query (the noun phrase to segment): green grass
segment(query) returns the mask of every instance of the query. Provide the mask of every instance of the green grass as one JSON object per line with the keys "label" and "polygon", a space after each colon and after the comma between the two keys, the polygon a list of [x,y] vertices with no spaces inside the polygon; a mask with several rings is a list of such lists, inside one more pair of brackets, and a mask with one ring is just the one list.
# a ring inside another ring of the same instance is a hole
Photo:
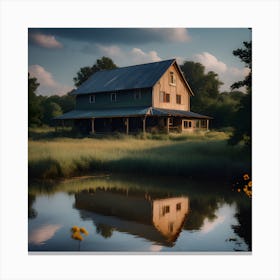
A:
{"label": "green grass", "polygon": [[120,135],[114,136],[83,138],[79,139],[60,137],[52,137],[47,140],[40,139],[40,140],[29,139],[29,179],[50,179],[69,178],[75,176],[103,173],[120,173],[146,175],[175,176],[204,179],[208,179],[220,177],[230,177],[245,172],[250,172],[250,168],[251,164],[249,155],[243,151],[242,146],[230,146],[226,144],[227,134],[220,132],[211,132],[204,135],[200,134],[154,135],[150,134],[133,136]]}

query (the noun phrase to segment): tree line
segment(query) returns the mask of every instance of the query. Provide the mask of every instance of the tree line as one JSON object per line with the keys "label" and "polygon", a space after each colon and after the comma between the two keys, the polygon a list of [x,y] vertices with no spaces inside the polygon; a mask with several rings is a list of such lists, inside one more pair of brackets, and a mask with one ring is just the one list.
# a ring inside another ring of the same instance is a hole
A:
{"label": "tree line", "polygon": [[[233,51],[233,55],[237,57],[250,69],[249,73],[244,80],[235,82],[231,87],[231,92],[220,92],[219,88],[223,83],[219,79],[218,74],[212,71],[206,72],[205,67],[200,63],[189,61],[185,61],[180,67],[182,72],[189,84],[195,94],[191,101],[191,110],[195,112],[210,116],[214,118],[211,127],[215,129],[228,129],[232,131],[232,136],[229,142],[232,144],[236,144],[243,140],[249,147],[251,144],[251,115],[252,111],[251,106],[251,83],[252,69],[251,42],[243,42],[243,47]],[[75,99],[70,92],[63,96],[56,95],[48,97],[37,95],[36,91],[39,86],[36,77],[31,77],[28,73],[28,101],[29,107],[28,126],[52,125],[53,118],[64,113],[74,109],[75,105]],[[94,73],[101,70],[105,70],[118,68],[111,58],[103,57],[96,61],[94,65],[80,68],[73,80],[76,87],[80,86],[84,82]],[[246,87],[246,93],[239,91],[241,87]]]}

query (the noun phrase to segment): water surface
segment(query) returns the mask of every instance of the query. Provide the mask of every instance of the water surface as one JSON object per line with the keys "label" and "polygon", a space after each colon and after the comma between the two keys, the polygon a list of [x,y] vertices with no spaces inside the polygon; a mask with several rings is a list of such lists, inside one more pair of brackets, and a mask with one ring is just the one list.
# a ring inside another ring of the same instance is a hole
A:
{"label": "water surface", "polygon": [[[28,214],[29,218],[28,237],[28,243],[29,251],[54,251],[123,252],[219,252],[251,251],[251,199],[246,197],[244,193],[233,193],[227,182],[193,182],[192,180],[171,178],[141,178],[125,176],[102,176],[93,178],[81,178],[70,180],[55,184],[38,183],[29,186],[29,205]],[[88,236],[82,233],[83,240],[73,240],[71,228],[74,226],[83,227],[89,232]]]}

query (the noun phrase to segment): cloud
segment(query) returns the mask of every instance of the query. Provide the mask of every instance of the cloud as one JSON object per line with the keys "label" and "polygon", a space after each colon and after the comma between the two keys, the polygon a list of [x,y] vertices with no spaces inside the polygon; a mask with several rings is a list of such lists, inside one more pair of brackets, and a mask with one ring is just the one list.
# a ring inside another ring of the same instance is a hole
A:
{"label": "cloud", "polygon": [[38,65],[31,65],[28,70],[30,74],[31,77],[36,77],[40,85],[38,89],[39,94],[46,96],[49,96],[54,94],[58,95],[62,95],[65,94],[71,90],[73,88],[59,83],[54,79],[52,74],[44,69],[42,66]]}
{"label": "cloud", "polygon": [[117,46],[113,45],[109,46],[105,46],[98,44],[96,45],[98,50],[99,50],[99,52],[106,54],[104,55],[111,57],[109,58],[116,57],[120,57],[118,56],[122,57],[124,54],[122,50]]}
{"label": "cloud", "polygon": [[[242,80],[249,74],[250,70],[249,68],[245,68],[229,67],[223,62],[221,61],[213,55],[207,52],[205,52],[198,54],[194,55],[194,60],[201,63],[201,64],[205,66],[205,68],[206,72],[213,71],[219,75],[219,80],[223,82],[224,83],[219,90],[224,91],[230,91],[230,87],[234,82]],[[239,89],[245,91],[244,87]]]}
{"label": "cloud", "polygon": [[164,247],[159,245],[153,244],[155,245],[151,245],[149,249],[151,252],[160,252],[163,248]]}
{"label": "cloud", "polygon": [[221,216],[217,217],[214,221],[211,221],[207,218],[205,219],[202,227],[201,228],[201,232],[203,233],[207,233],[213,230],[214,230],[214,228],[220,224],[222,224],[225,220],[225,216]]}
{"label": "cloud", "polygon": [[62,48],[63,46],[61,43],[56,40],[55,36],[51,35],[46,35],[39,33],[31,33],[29,36],[30,40],[35,44],[45,48]]}
{"label": "cloud", "polygon": [[133,48],[130,53],[131,57],[133,63],[138,63],[153,62],[160,61],[161,59],[158,55],[156,51],[150,51],[146,53],[139,48]]}
{"label": "cloud", "polygon": [[102,44],[128,44],[132,45],[137,44],[144,44],[154,42],[186,42],[190,40],[190,36],[186,28],[43,28],[39,29],[29,29],[35,33],[42,33],[51,36],[58,36],[64,38],[82,42]]}
{"label": "cloud", "polygon": [[43,244],[48,240],[52,238],[55,234],[62,226],[63,225],[56,224],[50,225],[44,225],[37,229],[33,231],[29,234],[28,242],[31,243],[38,245]]}
{"label": "cloud", "polygon": [[110,57],[119,67],[125,66],[129,66],[135,64],[139,64],[158,61],[163,60],[155,50],[150,50],[146,52],[141,49],[142,48],[135,47],[127,49],[118,47],[120,46],[114,45],[91,44],[86,44],[80,51],[97,56],[105,56]]}
{"label": "cloud", "polygon": [[195,55],[195,59],[199,62],[204,65],[207,72],[209,71],[213,71],[219,74],[219,73],[223,73],[227,71],[227,65],[221,61],[220,61],[213,55],[207,52],[203,52],[203,53]]}

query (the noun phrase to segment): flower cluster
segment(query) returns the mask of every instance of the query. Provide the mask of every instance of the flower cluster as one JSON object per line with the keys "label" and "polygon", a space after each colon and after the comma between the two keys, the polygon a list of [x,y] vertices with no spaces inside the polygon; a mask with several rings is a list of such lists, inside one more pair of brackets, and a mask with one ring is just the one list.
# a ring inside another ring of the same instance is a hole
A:
{"label": "flower cluster", "polygon": [[246,173],[245,173],[240,180],[233,184],[232,189],[234,191],[240,192],[243,191],[250,199],[252,196],[252,181],[250,180],[250,176]]}
{"label": "flower cluster", "polygon": [[83,236],[80,234],[82,233],[87,236],[89,234],[87,230],[83,227],[79,228],[78,226],[73,226],[71,229],[73,233],[71,237],[74,239],[81,241],[83,240]]}

